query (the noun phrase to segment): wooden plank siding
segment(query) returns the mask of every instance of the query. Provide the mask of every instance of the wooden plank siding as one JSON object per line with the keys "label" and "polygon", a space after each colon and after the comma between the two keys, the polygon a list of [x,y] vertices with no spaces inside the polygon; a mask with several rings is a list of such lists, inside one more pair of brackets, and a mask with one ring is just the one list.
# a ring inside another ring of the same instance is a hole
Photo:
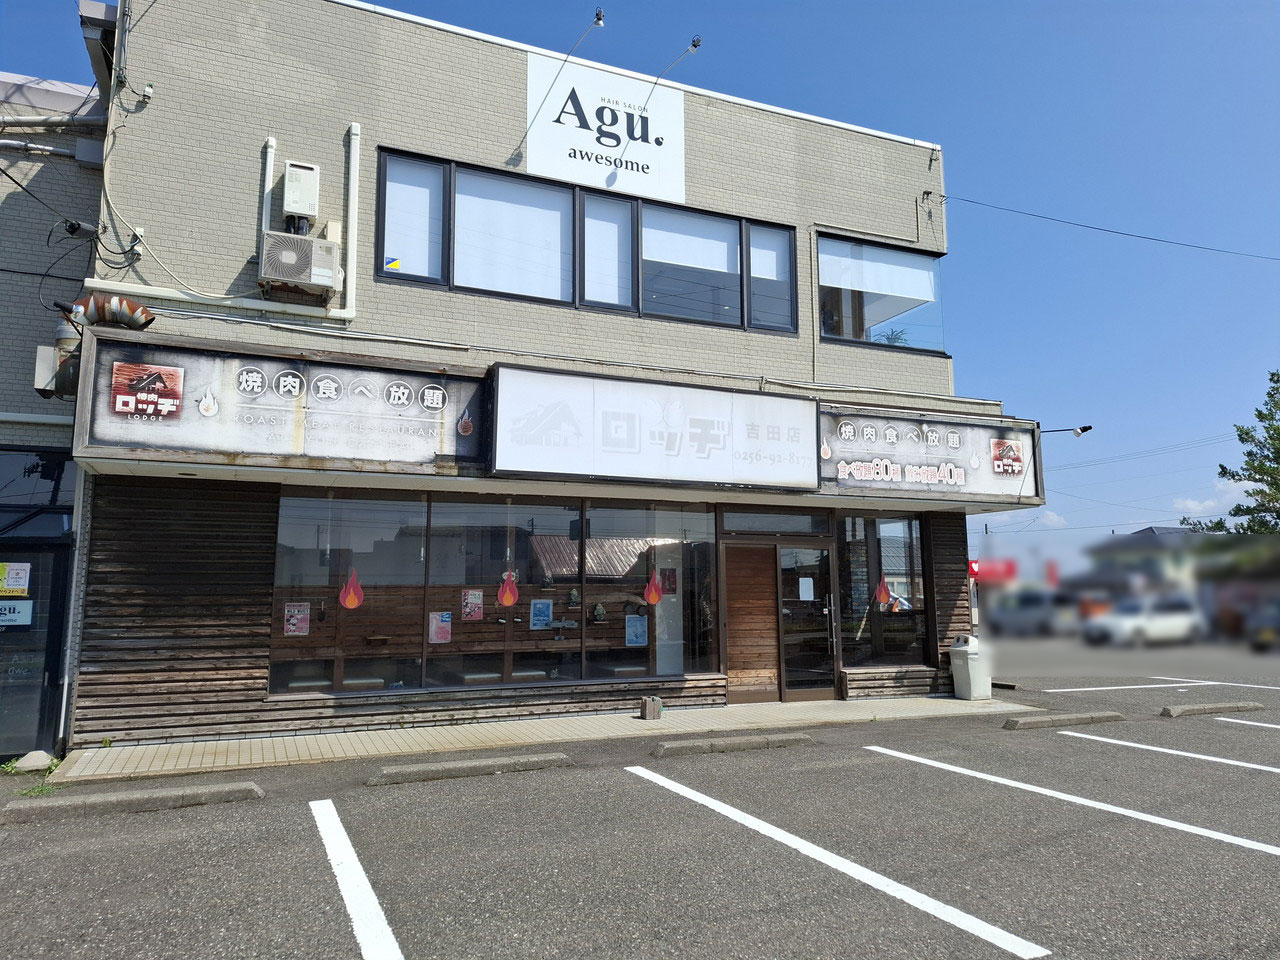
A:
{"label": "wooden plank siding", "polygon": [[780,699],[778,626],[777,559],[774,547],[730,545],[724,549],[725,567],[724,575],[727,633],[728,702],[743,702]]}
{"label": "wooden plank siding", "polygon": [[[202,739],[456,723],[632,709],[642,696],[657,695],[669,706],[712,706],[726,703],[726,679],[719,675],[339,696],[319,694],[268,696],[279,490],[275,485],[103,477],[96,479],[90,536],[80,664],[74,698],[71,746]],[[297,653],[283,647],[277,657]]]}
{"label": "wooden plank siding", "polygon": [[938,666],[949,674],[950,664],[948,651],[955,637],[972,632],[972,612],[968,569],[969,551],[966,515],[959,513],[932,513],[926,515],[925,532],[933,595],[931,607],[934,633],[938,646]]}

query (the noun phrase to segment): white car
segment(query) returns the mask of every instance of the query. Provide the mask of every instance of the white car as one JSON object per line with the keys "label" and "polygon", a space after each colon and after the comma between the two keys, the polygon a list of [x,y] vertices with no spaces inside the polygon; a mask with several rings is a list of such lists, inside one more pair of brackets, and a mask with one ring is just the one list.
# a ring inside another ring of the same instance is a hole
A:
{"label": "white car", "polygon": [[1186,597],[1174,595],[1129,598],[1117,602],[1112,609],[1086,621],[1082,631],[1085,642],[1094,645],[1109,644],[1127,646],[1153,645],[1163,643],[1190,643],[1204,638],[1208,633],[1206,620],[1194,602]]}
{"label": "white car", "polygon": [[985,624],[993,636],[1017,636],[1021,635],[1044,636],[1072,634],[1079,630],[1076,598],[1064,592],[1035,589],[1024,589],[1002,594],[987,614]]}

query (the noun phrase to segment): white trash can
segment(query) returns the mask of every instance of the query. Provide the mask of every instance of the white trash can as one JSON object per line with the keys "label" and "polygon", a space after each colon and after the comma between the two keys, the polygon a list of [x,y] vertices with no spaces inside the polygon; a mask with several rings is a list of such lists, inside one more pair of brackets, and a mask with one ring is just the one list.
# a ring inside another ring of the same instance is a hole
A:
{"label": "white trash can", "polygon": [[951,647],[950,654],[953,680],[956,698],[966,700],[990,700],[992,696],[991,689],[992,667],[990,646],[968,634],[956,638]]}

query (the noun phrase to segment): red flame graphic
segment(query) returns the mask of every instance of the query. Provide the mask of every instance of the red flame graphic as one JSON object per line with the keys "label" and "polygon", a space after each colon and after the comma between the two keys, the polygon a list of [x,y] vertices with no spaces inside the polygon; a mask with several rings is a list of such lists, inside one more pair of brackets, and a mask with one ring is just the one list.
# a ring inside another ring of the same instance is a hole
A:
{"label": "red flame graphic", "polygon": [[519,594],[516,585],[514,575],[512,570],[509,569],[503,576],[501,585],[497,593],[497,600],[500,605],[505,607],[509,607],[515,604],[519,598]]}
{"label": "red flame graphic", "polygon": [[828,438],[824,436],[820,451],[821,458],[825,460],[830,458],[832,453],[828,442]]}
{"label": "red flame graphic", "polygon": [[875,591],[875,601],[881,604],[888,604],[891,598],[891,594],[883,574]]}
{"label": "red flame graphic", "polygon": [[474,426],[468,407],[464,411],[457,423],[457,431],[460,436],[468,436],[473,432]]}
{"label": "red flame graphic", "polygon": [[655,605],[663,598],[663,592],[656,569],[652,574],[643,594],[646,604]]}
{"label": "red flame graphic", "polygon": [[345,586],[340,590],[338,598],[341,605],[347,609],[356,609],[364,602],[364,592],[358,580],[356,569],[353,567],[351,574]]}

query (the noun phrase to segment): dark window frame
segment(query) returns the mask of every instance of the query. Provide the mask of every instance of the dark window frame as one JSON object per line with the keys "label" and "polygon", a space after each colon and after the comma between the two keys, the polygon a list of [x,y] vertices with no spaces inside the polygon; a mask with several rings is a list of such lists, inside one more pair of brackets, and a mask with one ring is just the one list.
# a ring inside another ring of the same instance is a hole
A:
{"label": "dark window frame", "polygon": [[[797,231],[794,226],[676,204],[652,201],[626,194],[617,194],[546,178],[447,159],[379,145],[373,274],[376,280],[445,289],[452,292],[563,307],[613,313],[727,329],[740,329],[768,335],[799,337]],[[454,282],[456,173],[459,169],[572,191],[572,290],[569,299],[551,299],[460,285]],[[693,319],[644,309],[642,224],[644,207],[649,204],[673,210],[738,222],[739,243],[740,316],[735,324]],[[388,159],[393,157],[443,167],[442,256],[440,279],[384,269]],[[584,297],[585,263],[585,200],[588,196],[630,203],[632,210],[632,303],[628,306],[591,301]],[[751,324],[750,297],[751,293],[750,232],[752,225],[786,232],[790,240],[791,312],[789,330]]]}
{"label": "dark window frame", "polygon": [[[951,360],[951,355],[944,350],[932,347],[920,347],[907,344],[892,344],[870,339],[829,335],[822,327],[821,304],[823,285],[821,281],[820,266],[815,260],[814,276],[815,280],[813,294],[816,307],[816,318],[820,343],[867,347],[895,351],[906,351],[917,354],[935,355]],[[820,243],[825,239],[909,253],[915,253],[940,263],[943,255],[928,251],[914,250],[868,239],[825,231],[816,231],[813,249],[816,257],[820,257]]]}

